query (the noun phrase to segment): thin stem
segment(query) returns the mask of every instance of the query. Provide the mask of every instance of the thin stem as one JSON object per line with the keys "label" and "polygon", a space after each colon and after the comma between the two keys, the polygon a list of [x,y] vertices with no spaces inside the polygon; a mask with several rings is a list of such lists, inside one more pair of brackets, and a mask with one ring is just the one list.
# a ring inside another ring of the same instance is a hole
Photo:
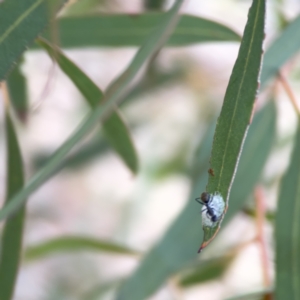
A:
{"label": "thin stem", "polygon": [[[257,231],[257,240],[259,244],[261,253],[261,258],[263,275],[264,285],[267,289],[271,287],[271,280],[269,272],[269,264],[267,250],[267,246],[264,237],[264,224],[265,214],[264,195],[262,187],[258,186],[255,190],[256,211]],[[272,293],[268,293],[264,295],[264,300],[272,300]]]}
{"label": "thin stem", "polygon": [[290,100],[295,110],[298,115],[299,117],[300,115],[300,108],[298,104],[297,100],[288,82],[283,74],[279,72],[278,74],[278,78],[282,85]]}

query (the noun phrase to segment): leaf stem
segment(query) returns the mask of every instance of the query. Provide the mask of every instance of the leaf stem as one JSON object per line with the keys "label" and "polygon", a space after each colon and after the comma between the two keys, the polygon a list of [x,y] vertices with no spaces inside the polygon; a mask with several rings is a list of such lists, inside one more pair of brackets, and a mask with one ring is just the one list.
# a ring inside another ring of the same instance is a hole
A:
{"label": "leaf stem", "polygon": [[[270,288],[271,286],[271,280],[269,272],[269,264],[267,251],[267,247],[264,236],[264,227],[265,211],[265,207],[264,203],[265,203],[263,188],[261,186],[257,186],[255,190],[256,213],[257,229],[257,239],[260,249],[263,275],[264,285],[265,288]],[[272,294],[270,293],[266,293],[263,299],[266,300],[272,300]]]}
{"label": "leaf stem", "polygon": [[299,118],[300,116],[300,108],[298,104],[297,100],[288,82],[281,72],[278,73],[278,78],[282,85],[292,104],[295,110],[298,115]]}

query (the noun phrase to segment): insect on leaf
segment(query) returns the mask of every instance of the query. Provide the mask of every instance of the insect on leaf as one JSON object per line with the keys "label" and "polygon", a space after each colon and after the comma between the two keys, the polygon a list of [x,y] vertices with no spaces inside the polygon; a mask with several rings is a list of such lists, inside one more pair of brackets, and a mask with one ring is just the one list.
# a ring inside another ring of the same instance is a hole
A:
{"label": "insect on leaf", "polygon": [[[199,252],[214,238],[218,231],[227,209],[230,191],[234,178],[242,148],[251,119],[254,104],[257,92],[263,49],[265,14],[265,0],[254,0],[250,9],[246,26],[237,59],[234,66],[226,92],[221,112],[217,122],[212,149],[210,164],[210,171],[207,189],[207,193],[212,196],[218,194],[218,198],[214,197],[212,203],[215,212],[220,206],[224,212],[217,215],[217,221],[211,221],[209,214],[205,210],[202,215],[203,221],[204,239]],[[224,201],[222,205],[220,198]]]}

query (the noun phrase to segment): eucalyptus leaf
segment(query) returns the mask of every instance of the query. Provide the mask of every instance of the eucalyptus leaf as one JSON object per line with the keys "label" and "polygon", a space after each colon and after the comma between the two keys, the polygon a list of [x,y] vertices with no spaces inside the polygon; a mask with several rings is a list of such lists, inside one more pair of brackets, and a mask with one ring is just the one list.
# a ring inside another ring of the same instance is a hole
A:
{"label": "eucalyptus leaf", "polygon": [[162,23],[149,37],[137,53],[129,66],[110,86],[108,93],[106,94],[104,104],[100,105],[96,108],[88,115],[79,128],[71,137],[67,139],[61,147],[54,153],[52,157],[43,169],[36,173],[28,182],[25,188],[12,198],[11,201],[0,210],[0,220],[2,220],[16,211],[24,204],[27,198],[52,176],[53,176],[70,150],[92,129],[99,120],[103,120],[112,112],[116,105],[120,100],[126,88],[132,81],[135,77],[140,69],[148,58],[152,56],[162,45],[176,24],[178,12],[184,0],[177,0],[169,11],[166,13]]}
{"label": "eucalyptus leaf", "polygon": [[124,246],[108,241],[92,238],[84,236],[64,236],[56,238],[28,247],[25,252],[25,259],[30,261],[39,259],[55,254],[75,252],[84,251],[88,251],[105,252],[113,254],[135,255],[140,254],[134,250]]}
{"label": "eucalyptus leaf", "polygon": [[266,52],[264,58],[262,71],[261,78],[261,84],[263,89],[268,81],[272,78],[276,76],[282,66],[298,52],[300,48],[300,40],[294,37],[298,35],[300,28],[300,16],[296,17],[282,32],[269,47]]}
{"label": "eucalyptus leaf", "polygon": [[[102,92],[92,80],[69,59],[57,48],[53,47],[49,42],[43,39],[39,39],[38,42],[48,53],[52,58],[56,60],[60,67],[73,82],[81,92],[87,101],[88,105],[94,110],[100,103],[103,103],[104,96]],[[138,169],[138,157],[128,128],[123,119],[119,110],[115,108],[114,112],[107,118],[103,124],[103,128],[108,140],[118,154],[121,156],[123,160],[133,173],[137,173]]]}
{"label": "eucalyptus leaf", "polygon": [[300,269],[299,257],[300,249],[300,154],[300,126],[299,123],[294,148],[289,167],[282,181],[282,186],[281,186],[275,223],[276,255],[276,278],[275,295],[277,300],[281,300],[286,299],[295,300],[300,298],[300,285],[299,287]]}
{"label": "eucalyptus leaf", "polygon": [[224,202],[225,207],[216,221],[212,221],[209,217],[205,220],[206,212],[202,213],[203,221],[204,239],[199,252],[211,242],[219,230],[228,206],[230,191],[235,175],[243,145],[251,119],[254,104],[257,92],[263,49],[265,18],[265,0],[254,0],[250,9],[238,56],[233,69],[226,92],[221,112],[217,122],[212,149],[209,178],[206,190],[211,195],[219,194]]}
{"label": "eucalyptus leaf", "polygon": [[[145,38],[149,35],[164,18],[164,13],[153,13],[133,14],[117,14],[111,15],[95,14],[83,16],[69,17],[59,18],[58,27],[60,34],[61,48],[96,47],[117,47],[140,46],[145,42]],[[240,41],[240,36],[229,28],[219,23],[199,17],[188,15],[182,15],[177,26],[167,42],[167,46],[182,46],[205,42],[236,41]]]}
{"label": "eucalyptus leaf", "polygon": [[37,36],[38,34],[42,32],[51,19],[52,11],[55,7],[57,9],[67,0],[52,0],[48,2],[48,0],[28,0],[24,1],[14,0],[0,2],[0,81],[6,78],[8,74],[21,55]]}
{"label": "eucalyptus leaf", "polygon": [[23,62],[19,62],[15,67],[11,73],[9,75],[7,79],[7,85],[9,96],[10,101],[18,118],[21,122],[25,122],[27,118],[28,109],[27,88],[27,81],[21,70],[21,63]]}
{"label": "eucalyptus leaf", "polygon": [[[133,274],[124,284],[119,293],[119,299],[145,299],[156,291],[169,277],[190,264],[195,263],[197,256],[198,243],[203,237],[203,232],[201,229],[201,221],[199,204],[196,203],[195,199],[204,188],[207,181],[208,173],[207,174],[209,158],[213,137],[215,122],[212,123],[196,154],[193,163],[193,168],[191,172],[193,180],[190,196],[186,206],[166,232],[159,243],[146,255],[137,269]],[[234,182],[231,194],[231,204],[224,220],[225,224],[231,220],[241,208],[249,195],[258,181],[269,154],[275,138],[276,126],[276,110],[273,100],[254,116],[252,125],[249,130],[238,168],[235,182]]]}
{"label": "eucalyptus leaf", "polygon": [[[0,261],[0,300],[8,300],[13,299],[13,295],[20,262],[20,256],[22,248],[22,240],[25,217],[25,207],[22,207],[16,214],[5,222],[1,238]],[[8,111],[6,111],[5,119],[6,131],[7,171],[6,194],[6,199],[5,203],[8,203],[13,196],[22,189],[24,184],[23,163],[15,130]]]}

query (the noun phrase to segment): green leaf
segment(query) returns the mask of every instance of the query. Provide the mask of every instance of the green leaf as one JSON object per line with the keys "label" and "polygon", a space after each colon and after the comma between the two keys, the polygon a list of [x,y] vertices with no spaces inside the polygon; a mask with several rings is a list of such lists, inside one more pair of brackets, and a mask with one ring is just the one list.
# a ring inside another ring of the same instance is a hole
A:
{"label": "green leaf", "polygon": [[[2,233],[0,255],[0,300],[8,300],[13,298],[14,288],[18,272],[22,245],[23,228],[25,216],[25,209],[23,206],[14,216],[6,221]],[[21,190],[24,184],[23,165],[21,154],[13,124],[7,111],[6,112],[5,121],[6,125],[7,169],[6,198],[6,202],[10,201],[11,197]]]}
{"label": "green leaf", "polygon": [[27,118],[28,109],[27,90],[27,82],[25,77],[22,73],[20,69],[21,63],[18,63],[18,64],[13,70],[10,74],[7,79],[7,84],[10,102],[11,102],[14,109],[20,121],[25,122]]}
{"label": "green leaf", "polygon": [[[195,199],[204,188],[207,181],[207,174],[210,151],[213,139],[214,127],[215,122],[209,129],[207,134],[197,152],[193,164],[193,169],[192,176],[194,180],[190,197],[185,208],[180,214],[162,238],[160,242],[148,253],[132,276],[126,281],[120,292],[120,299],[144,299],[156,291],[164,282],[168,277],[180,270],[187,265],[193,263],[197,257],[198,244],[204,234],[200,229],[201,220],[200,213],[201,209]],[[232,189],[231,198],[231,204],[224,220],[225,223],[229,222],[242,206],[258,181],[269,154],[275,137],[276,121],[276,112],[274,102],[272,102],[257,113],[249,130],[238,168],[235,182]],[[247,186],[243,185],[246,177],[249,182]]]}
{"label": "green leaf", "polygon": [[2,220],[20,208],[25,202],[27,197],[35,191],[52,176],[56,173],[68,153],[93,127],[99,120],[103,121],[105,117],[111,113],[122,96],[126,88],[132,81],[146,60],[160,48],[167,37],[172,30],[176,23],[177,14],[182,4],[183,0],[177,0],[171,9],[166,14],[162,23],[149,37],[137,53],[129,66],[110,87],[110,90],[105,97],[104,104],[99,106],[88,115],[83,123],[75,133],[69,138],[63,144],[53,155],[47,165],[30,179],[26,187],[11,199],[11,201],[0,210],[0,220]]}
{"label": "green leaf", "polygon": [[198,246],[201,232],[199,232],[200,220],[199,207],[194,200],[198,193],[198,189],[204,189],[206,180],[206,171],[208,168],[208,164],[214,129],[214,123],[209,129],[200,146],[197,151],[193,164],[193,170],[192,170],[194,182],[190,197],[186,206],[178,217],[158,244],[148,253],[132,276],[127,280],[120,290],[117,300],[135,300],[146,299],[159,288],[170,275],[178,271],[184,266],[196,259],[197,255],[196,251]]}
{"label": "green leaf", "polygon": [[21,55],[37,36],[46,26],[49,22],[51,14],[51,10],[47,5],[62,4],[65,0],[57,0],[49,2],[45,0],[28,0],[24,1],[14,0],[11,0],[0,3],[0,81],[3,80]]}
{"label": "green leaf", "polygon": [[296,136],[296,140],[293,152],[288,170],[283,178],[280,192],[275,224],[276,254],[276,281],[275,294],[277,300],[286,299],[295,300],[300,298],[300,288],[299,284],[300,272],[300,264],[299,260],[300,246],[300,154],[300,126],[298,123],[298,128]]}
{"label": "green leaf", "polygon": [[[65,159],[60,165],[60,169],[69,168],[78,168],[94,159],[96,157],[102,154],[107,153],[110,149],[109,145],[105,141],[105,140],[98,137],[94,137],[90,142],[80,148]],[[44,154],[38,154],[34,159],[34,164],[35,169],[39,169],[45,165],[49,160],[51,156]]]}
{"label": "green leaf", "polygon": [[140,254],[136,251],[131,249],[124,246],[119,245],[109,241],[102,240],[91,238],[84,236],[62,236],[64,237],[55,238],[39,244],[32,246],[28,247],[25,252],[25,256],[26,260],[34,260],[46,257],[55,254],[65,252],[69,253],[71,252],[88,251],[105,252],[117,254],[135,255]]}
{"label": "green leaf", "polygon": [[[104,96],[102,92],[93,81],[70,60],[57,48],[55,48],[47,41],[43,39],[39,39],[38,42],[48,53],[51,57],[57,61],[60,67],[64,72],[73,82],[81,92],[92,109],[94,109],[101,103],[103,103]],[[138,157],[129,131],[121,116],[120,111],[116,108],[109,118],[104,121],[103,128],[105,133],[110,143],[126,164],[132,171],[133,173],[137,173],[138,169]]]}
{"label": "green leaf", "polygon": [[210,280],[215,280],[222,276],[225,272],[231,263],[235,256],[234,252],[224,256],[203,261],[195,265],[189,270],[185,270],[185,274],[181,276],[179,280],[179,284],[184,287],[187,287],[198,284],[203,283]]}
{"label": "green leaf", "polygon": [[300,28],[300,16],[299,16],[293,20],[271,45],[266,52],[264,56],[262,72],[261,77],[261,84],[264,88],[266,84],[272,77],[276,76],[281,67],[292,57],[299,51],[300,45],[300,40],[294,37],[298,35]]}
{"label": "green leaf", "polygon": [[[145,38],[163,21],[164,13],[145,13],[138,15],[139,14],[130,15],[126,14],[108,15],[95,15],[71,17],[67,17],[59,19],[58,26],[60,34],[61,48],[88,47],[98,47],[102,46],[111,47],[140,46],[145,42]],[[202,42],[227,41],[240,41],[240,36],[232,30],[221,24],[203,18],[187,15],[182,15],[176,28],[167,43],[168,46],[183,46]]]}
{"label": "green leaf", "polygon": [[265,0],[254,0],[249,12],[248,19],[241,44],[238,56],[234,66],[226,92],[224,101],[215,132],[210,165],[211,172],[206,190],[210,194],[218,193],[222,196],[225,206],[218,221],[212,223],[209,218],[203,220],[204,239],[199,252],[215,237],[220,228],[220,226],[227,209],[231,187],[233,182],[242,148],[247,132],[249,126],[258,87],[258,83],[263,49],[265,14]]}

